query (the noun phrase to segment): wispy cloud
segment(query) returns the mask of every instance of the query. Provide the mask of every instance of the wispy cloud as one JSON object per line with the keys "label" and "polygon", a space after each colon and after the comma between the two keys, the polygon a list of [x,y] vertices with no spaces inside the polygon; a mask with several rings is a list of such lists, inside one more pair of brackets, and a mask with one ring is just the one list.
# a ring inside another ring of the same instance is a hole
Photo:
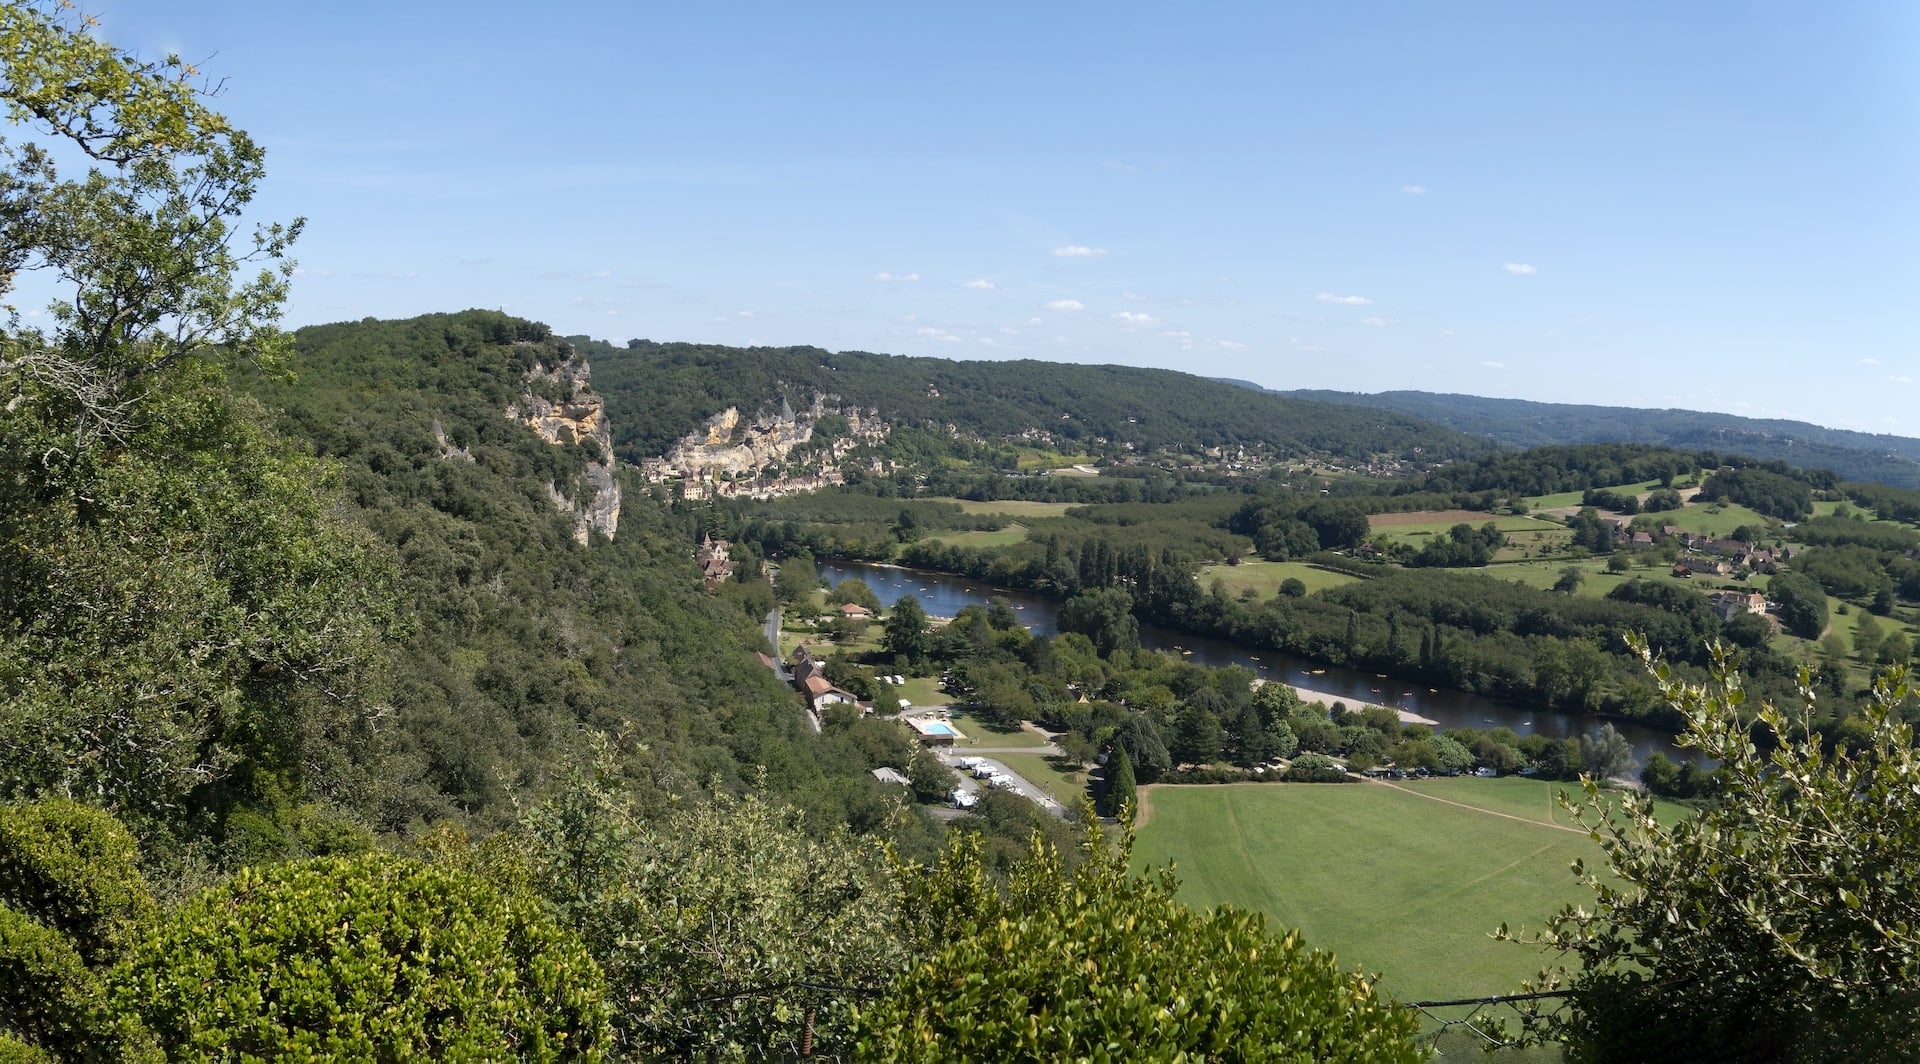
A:
{"label": "wispy cloud", "polygon": [[1085,309],[1085,304],[1076,300],[1064,299],[1051,301],[1045,304],[1044,308],[1050,311],[1065,313],[1077,312]]}
{"label": "wispy cloud", "polygon": [[1890,375],[1887,379],[1891,382],[1899,384],[1913,384],[1913,377],[1905,375]]}
{"label": "wispy cloud", "polygon": [[1223,339],[1216,342],[1219,347],[1226,350],[1235,351],[1243,350],[1246,345],[1236,341]]}
{"label": "wispy cloud", "polygon": [[1417,196],[1425,195],[1427,190],[1424,186],[1413,184],[1403,185],[1401,191],[1407,194]]}
{"label": "wispy cloud", "polygon": [[1321,292],[1314,297],[1317,301],[1352,306],[1368,305],[1373,301],[1369,298],[1357,295],[1342,295],[1326,292]]}
{"label": "wispy cloud", "polygon": [[1869,357],[1863,357],[1858,360],[1861,365],[1870,366],[1877,366],[1881,364],[1877,358]]}
{"label": "wispy cloud", "polygon": [[1509,262],[1503,265],[1503,269],[1510,273],[1518,275],[1530,275],[1537,272],[1536,268],[1533,264]]}
{"label": "wispy cloud", "polygon": [[1153,326],[1158,324],[1157,320],[1144,313],[1124,312],[1113,315],[1113,320],[1120,322],[1129,329],[1141,328]]}
{"label": "wispy cloud", "polygon": [[985,346],[997,346],[996,341],[990,337],[978,337],[975,343]]}
{"label": "wispy cloud", "polygon": [[993,290],[998,287],[995,283],[985,279],[976,279],[962,282],[960,286],[964,288],[978,290]]}
{"label": "wispy cloud", "polygon": [[933,327],[922,327],[916,330],[916,335],[948,343],[955,343],[960,342],[960,337],[948,331]]}
{"label": "wispy cloud", "polygon": [[1386,327],[1392,324],[1393,320],[1388,318],[1377,316],[1371,316],[1361,320],[1360,324],[1366,326],[1382,328]]}
{"label": "wispy cloud", "polygon": [[898,275],[887,272],[880,272],[872,275],[871,279],[880,282],[916,282],[922,279],[917,272]]}
{"label": "wispy cloud", "polygon": [[605,279],[613,276],[613,271],[610,269],[602,269],[597,271],[585,272],[577,275],[578,279],[585,280]]}
{"label": "wispy cloud", "polygon": [[1054,248],[1050,253],[1056,257],[1072,258],[1093,257],[1101,257],[1108,253],[1106,249],[1077,245],[1067,245]]}
{"label": "wispy cloud", "polygon": [[1485,360],[1480,363],[1482,367],[1493,369],[1505,369],[1505,362],[1490,360]]}

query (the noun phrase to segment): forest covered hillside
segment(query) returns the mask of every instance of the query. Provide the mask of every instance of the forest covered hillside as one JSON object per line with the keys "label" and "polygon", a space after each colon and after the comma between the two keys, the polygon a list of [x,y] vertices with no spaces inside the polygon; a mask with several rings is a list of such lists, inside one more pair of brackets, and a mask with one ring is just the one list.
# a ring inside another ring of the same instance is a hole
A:
{"label": "forest covered hillside", "polygon": [[572,341],[595,366],[595,382],[615,419],[615,450],[632,463],[666,453],[678,439],[727,406],[748,413],[779,408],[783,400],[800,409],[818,394],[834,395],[903,426],[949,430],[989,443],[1018,435],[1096,457],[1167,451],[1194,454],[1211,448],[1264,450],[1282,458],[1336,455],[1364,460],[1371,455],[1435,463],[1485,452],[1486,443],[1410,415],[1262,394],[1175,371],[1108,365],[1078,365],[1032,361],[974,362],[829,351],[810,347],[748,348],[635,340],[622,347],[575,336]]}
{"label": "forest covered hillside", "polygon": [[1416,391],[1365,393],[1294,389],[1278,393],[1301,399],[1391,411],[1435,422],[1476,437],[1519,448],[1558,444],[1607,443],[1651,443],[1686,450],[1711,450],[1785,462],[1796,467],[1833,469],[1844,480],[1877,482],[1902,487],[1920,487],[1920,439],[1833,429],[1799,421],[1749,418],[1727,414],[1681,409],[1646,409],[1532,401]]}

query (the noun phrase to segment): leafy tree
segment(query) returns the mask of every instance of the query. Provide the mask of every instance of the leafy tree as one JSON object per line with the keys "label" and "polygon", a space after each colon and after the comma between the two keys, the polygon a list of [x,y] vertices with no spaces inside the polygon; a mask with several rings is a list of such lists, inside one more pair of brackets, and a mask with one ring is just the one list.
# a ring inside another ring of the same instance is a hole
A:
{"label": "leafy tree", "polygon": [[[225,806],[246,796],[235,777],[257,768],[292,776],[357,760],[339,752],[367,739],[378,700],[379,649],[392,621],[390,560],[334,511],[329,470],[264,430],[255,410],[228,397],[222,376],[234,367],[276,364],[283,341],[270,325],[286,292],[287,250],[300,225],[261,227],[243,239],[234,225],[263,175],[261,149],[203,103],[197,73],[175,57],[149,62],[94,38],[64,4],[0,3],[0,94],[10,121],[51,139],[0,142],[0,300],[20,273],[34,270],[71,295],[51,305],[48,329],[25,327],[15,315],[0,330],[0,469],[0,744],[0,793],[96,795],[142,832],[179,822],[185,806]],[[64,154],[88,160],[85,176],[68,177],[55,162]],[[344,786],[343,778],[298,780],[317,789]]]}
{"label": "leafy tree", "polygon": [[1224,739],[1223,730],[1218,719],[1209,708],[1195,701],[1184,708],[1175,720],[1173,739],[1168,750],[1175,763],[1203,766],[1218,758]]}
{"label": "leafy tree", "polygon": [[1057,622],[1061,631],[1085,634],[1092,640],[1099,654],[1106,657],[1117,650],[1132,651],[1140,647],[1139,625],[1132,613],[1133,599],[1126,591],[1119,588],[1105,588],[1079,594],[1068,600],[1060,609]]}
{"label": "leafy tree", "polygon": [[1788,631],[1803,638],[1817,639],[1829,620],[1826,593],[1815,581],[1800,573],[1787,572],[1776,575],[1769,583],[1766,596],[1777,605],[1780,618]]}
{"label": "leafy tree", "polygon": [[1297,577],[1289,577],[1282,580],[1277,591],[1280,596],[1288,598],[1297,598],[1304,597],[1307,592],[1306,583]]}
{"label": "leafy tree", "polygon": [[1566,594],[1572,594],[1577,591],[1584,581],[1584,573],[1578,566],[1568,566],[1562,569],[1559,577],[1553,586],[1553,590]]}
{"label": "leafy tree", "polygon": [[1895,707],[1910,695],[1903,669],[1881,678],[1863,715],[1864,742],[1852,752],[1828,753],[1814,731],[1814,697],[1803,672],[1800,712],[1749,703],[1739,675],[1716,645],[1712,681],[1702,686],[1679,680],[1635,638],[1666,700],[1687,722],[1680,744],[1719,762],[1720,801],[1671,825],[1655,817],[1648,798],[1628,793],[1616,809],[1591,780],[1578,814],[1607,850],[1607,869],[1575,871],[1596,894],[1592,905],[1565,907],[1539,939],[1580,961],[1578,970],[1543,972],[1543,980],[1576,990],[1569,1016],[1536,1016],[1536,1030],[1568,1042],[1575,1060],[1641,1059],[1647,1046],[1709,1046],[1721,1060],[1910,1060],[1920,1040],[1920,904],[1910,885],[1920,879],[1920,754]]}
{"label": "leafy tree", "polygon": [[814,557],[810,551],[803,548],[794,552],[782,561],[776,576],[776,593],[782,602],[789,605],[805,602],[810,604],[812,596],[819,587]]}
{"label": "leafy tree", "polygon": [[1330,1060],[1414,1061],[1421,1059],[1413,1015],[1384,1001],[1368,978],[1342,972],[1332,955],[1305,949],[1297,933],[1270,934],[1263,916],[1223,907],[1199,912],[1178,902],[1172,872],[1142,878],[1131,873],[1131,811],[1122,811],[1121,839],[1114,845],[1090,819],[1077,866],[1069,871],[1055,849],[1036,840],[1001,892],[988,880],[977,840],[966,834],[953,835],[937,866],[902,865],[907,925],[919,948],[914,966],[881,998],[860,1008],[854,1060],[873,1062],[1022,1060],[1235,1061]]}
{"label": "leafy tree", "polygon": [[613,1022],[624,1044],[645,1059],[797,1059],[810,1031],[822,1046],[843,1042],[853,1002],[833,987],[876,987],[905,962],[889,924],[897,893],[875,846],[855,840],[844,827],[811,823],[801,812],[752,794],[738,799],[719,793],[652,823],[603,752],[596,774],[572,780],[548,801],[530,810],[512,836],[512,847],[536,889],[603,967],[614,1006]]}
{"label": "leafy tree", "polygon": [[1170,754],[1161,737],[1159,730],[1144,713],[1134,713],[1129,715],[1115,739],[1115,751],[1125,751],[1141,783],[1152,783],[1171,770],[1173,764]]}
{"label": "leafy tree", "polygon": [[907,659],[911,663],[917,664],[925,659],[932,649],[929,619],[916,595],[908,594],[895,602],[885,621],[882,647],[887,653]]}
{"label": "leafy tree", "polygon": [[607,1010],[601,973],[573,936],[556,927],[531,899],[510,897],[474,875],[401,858],[370,856],[317,859],[243,870],[226,884],[210,889],[175,911],[133,950],[113,975],[115,1003],[138,1014],[174,1054],[266,1058],[293,1056],[348,1059],[477,1058],[503,1053],[538,1060],[600,1060],[608,1045]]}
{"label": "leafy tree", "polygon": [[1136,801],[1136,781],[1132,763],[1125,750],[1123,746],[1115,750],[1108,768],[1108,782],[1102,808],[1106,814],[1111,816],[1118,815]]}
{"label": "leafy tree", "polygon": [[1604,780],[1626,775],[1639,766],[1630,742],[1609,723],[1594,732],[1581,736],[1579,741],[1581,760],[1594,778]]}
{"label": "leafy tree", "polygon": [[865,580],[855,577],[851,577],[841,581],[828,592],[826,599],[830,605],[849,603],[860,605],[877,613],[882,607],[877,595]]}

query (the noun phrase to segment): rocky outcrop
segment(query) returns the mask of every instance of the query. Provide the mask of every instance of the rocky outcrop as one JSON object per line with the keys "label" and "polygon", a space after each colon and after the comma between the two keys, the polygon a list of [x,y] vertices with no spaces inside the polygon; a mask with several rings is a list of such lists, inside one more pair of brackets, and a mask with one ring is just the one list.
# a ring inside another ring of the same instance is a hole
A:
{"label": "rocky outcrop", "polygon": [[[679,440],[664,457],[643,461],[642,470],[650,482],[679,481],[688,498],[704,498],[710,494],[766,497],[811,490],[842,482],[839,464],[854,448],[884,442],[891,427],[872,410],[836,406],[837,396],[816,395],[803,413],[797,414],[783,397],[778,413],[749,418],[732,406],[707,419],[700,428]],[[845,418],[847,432],[825,447],[811,448],[803,462],[793,458],[813,440],[815,422],[829,415]]]}
{"label": "rocky outcrop", "polygon": [[520,399],[506,409],[507,418],[526,424],[548,442],[558,445],[582,444],[589,457],[581,482],[564,491],[561,485],[549,484],[549,492],[558,511],[575,517],[575,539],[584,545],[594,530],[611,539],[616,533],[621,507],[621,492],[615,472],[611,435],[602,399],[590,389],[590,364],[575,356],[551,369],[539,365],[530,373]]}

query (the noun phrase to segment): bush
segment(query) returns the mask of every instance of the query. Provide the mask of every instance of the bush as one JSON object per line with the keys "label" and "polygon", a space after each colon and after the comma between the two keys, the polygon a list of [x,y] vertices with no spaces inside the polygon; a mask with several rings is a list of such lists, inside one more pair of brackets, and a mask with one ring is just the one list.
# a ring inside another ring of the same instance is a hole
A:
{"label": "bush", "polygon": [[37,804],[0,809],[0,905],[29,917],[63,935],[85,963],[92,967],[113,961],[154,913],[154,903],[137,866],[137,845],[127,829],[108,813],[67,800],[52,800]]}
{"label": "bush", "polygon": [[937,868],[903,865],[909,929],[920,937],[919,962],[885,996],[860,1009],[855,1060],[879,1062],[1039,1060],[1144,1061],[1421,1060],[1415,1016],[1383,999],[1367,978],[1341,971],[1331,954],[1306,950],[1296,932],[1270,935],[1263,916],[1225,906],[1200,912],[1177,902],[1172,873],[1138,878],[1131,873],[1131,810],[1127,810],[1119,845],[1111,845],[1091,818],[1078,866],[1068,873],[1057,851],[1036,839],[1002,893],[986,881],[977,836],[955,833]]}
{"label": "bush", "polygon": [[1346,782],[1350,778],[1330,757],[1316,753],[1306,753],[1294,759],[1285,775],[1286,780],[1292,782]]}
{"label": "bush", "polygon": [[401,858],[371,857],[317,859],[243,871],[185,904],[132,950],[113,978],[118,1005],[137,1012],[174,1055],[306,1059],[522,1058],[541,1060],[600,1060],[607,1027],[603,980],[583,949],[526,901],[509,898],[472,875]]}
{"label": "bush", "polygon": [[136,1021],[111,1009],[96,977],[62,934],[20,913],[0,907],[0,1036],[10,1036],[14,1044],[0,1037],[0,1061],[37,1060],[158,1061],[163,1058]]}

